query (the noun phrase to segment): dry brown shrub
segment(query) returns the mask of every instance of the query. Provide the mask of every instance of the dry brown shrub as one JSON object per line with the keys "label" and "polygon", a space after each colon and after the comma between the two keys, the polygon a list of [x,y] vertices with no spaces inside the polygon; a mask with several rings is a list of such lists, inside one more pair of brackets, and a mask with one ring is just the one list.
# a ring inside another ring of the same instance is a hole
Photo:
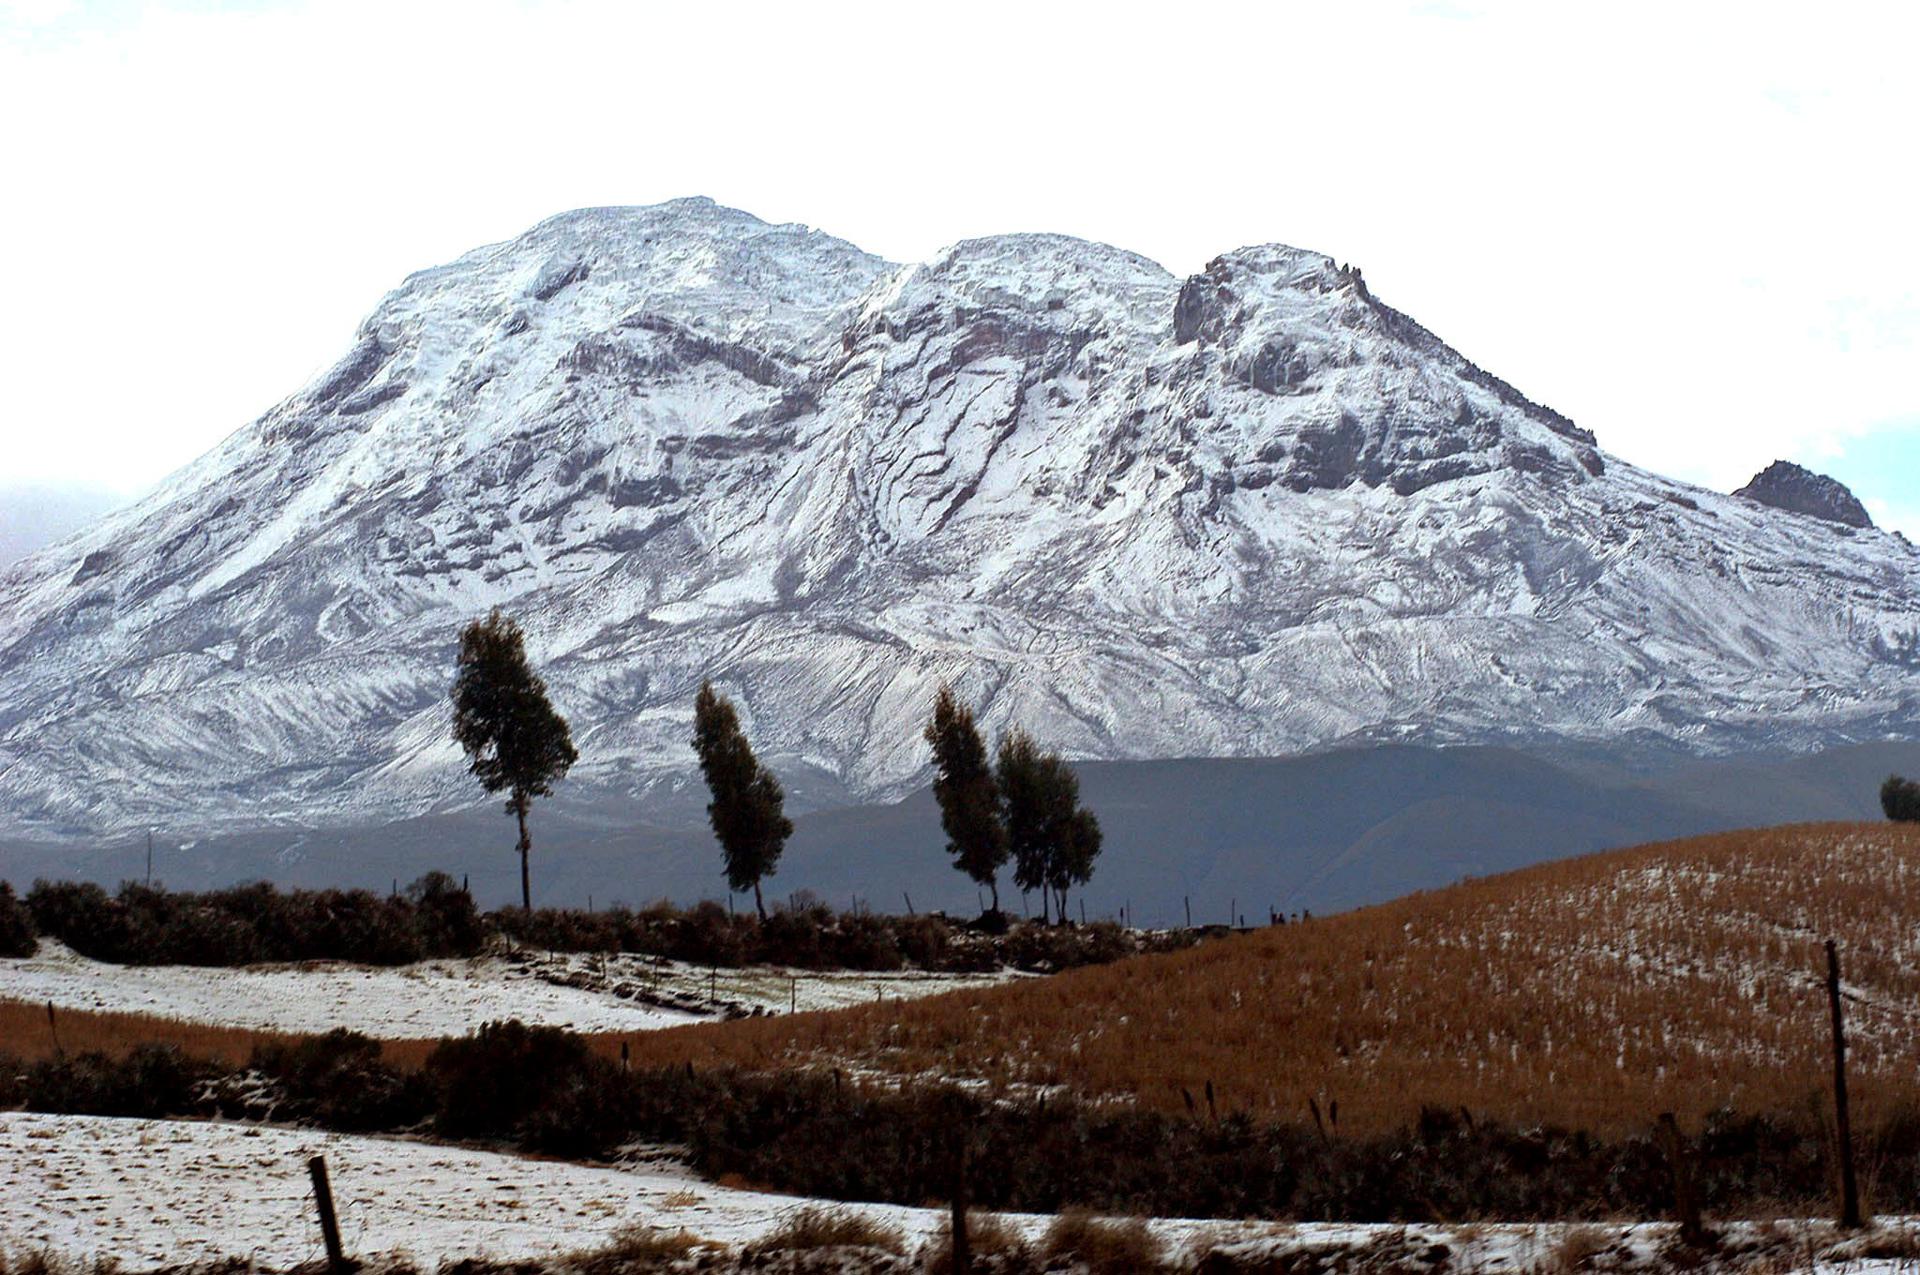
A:
{"label": "dry brown shrub", "polygon": [[787,1213],[776,1228],[746,1247],[745,1252],[750,1255],[832,1248],[872,1248],[904,1256],[907,1242],[902,1231],[852,1209],[806,1206]]}
{"label": "dry brown shrub", "polygon": [[1086,1211],[1070,1210],[1057,1215],[1040,1241],[1039,1250],[1052,1260],[1068,1259],[1091,1275],[1125,1275],[1164,1269],[1165,1246],[1140,1217],[1121,1220],[1101,1219]]}
{"label": "dry brown shrub", "polygon": [[1545,1122],[1615,1134],[1641,1129],[1657,1111],[1798,1110],[1828,1079],[1822,940],[1839,939],[1848,987],[1856,1123],[1869,1130],[1907,1091],[1920,1037],[1920,826],[1818,823],[1726,833],[1565,860],[1302,924],[1274,927],[1187,950],[910,1002],[671,1029],[633,1039],[636,1064],[720,1063],[763,1069],[812,1063],[977,1078],[995,1086],[1064,1085],[1083,1094],[1123,1096],[1168,1113],[1185,1113],[1183,1094],[1214,1085],[1222,1110],[1301,1121],[1310,1095],[1339,1101],[1338,1134],[1373,1134],[1407,1125],[1426,1104],[1519,1123]]}
{"label": "dry brown shrub", "polygon": [[626,1272],[662,1269],[698,1249],[715,1247],[710,1243],[685,1230],[672,1231],[647,1225],[630,1225],[620,1228],[605,1246],[569,1255],[563,1261],[565,1269],[587,1275],[622,1275]]}
{"label": "dry brown shrub", "polygon": [[109,1258],[85,1259],[59,1254],[45,1248],[11,1251],[0,1243],[0,1275],[118,1275],[119,1265],[117,1260]]}
{"label": "dry brown shrub", "polygon": [[1565,1228],[1551,1251],[1544,1270],[1552,1275],[1567,1275],[1591,1269],[1595,1259],[1608,1248],[1611,1242],[1610,1233],[1601,1227],[1590,1225],[1578,1225]]}

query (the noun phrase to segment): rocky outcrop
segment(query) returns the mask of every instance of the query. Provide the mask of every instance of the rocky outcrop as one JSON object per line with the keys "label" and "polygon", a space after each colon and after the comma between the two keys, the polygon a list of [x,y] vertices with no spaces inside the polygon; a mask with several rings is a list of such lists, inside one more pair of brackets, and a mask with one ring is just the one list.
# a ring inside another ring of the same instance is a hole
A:
{"label": "rocky outcrop", "polygon": [[1857,528],[1871,528],[1873,524],[1865,508],[1847,487],[1833,478],[1813,472],[1789,461],[1777,460],[1732,494],[1773,507]]}

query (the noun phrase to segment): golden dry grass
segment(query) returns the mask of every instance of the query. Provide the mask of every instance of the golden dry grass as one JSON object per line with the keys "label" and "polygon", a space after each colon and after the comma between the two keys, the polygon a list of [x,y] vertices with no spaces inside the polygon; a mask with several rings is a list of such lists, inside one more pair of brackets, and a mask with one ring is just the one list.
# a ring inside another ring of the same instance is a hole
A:
{"label": "golden dry grass", "polygon": [[[117,1057],[140,1045],[154,1043],[175,1045],[188,1055],[243,1066],[257,1045],[298,1042],[304,1036],[209,1025],[161,1017],[137,1014],[56,1009],[54,1022],[59,1047],[70,1053],[97,1051]],[[56,1042],[45,1004],[0,999],[0,1051],[34,1062],[54,1055]],[[383,1041],[383,1056],[393,1066],[416,1068],[437,1042],[425,1040]]]}
{"label": "golden dry grass", "polygon": [[1296,1120],[1338,1102],[1340,1132],[1368,1132],[1405,1123],[1427,1102],[1519,1122],[1546,1121],[1605,1131],[1644,1126],[1660,1110],[1674,1110],[1690,1125],[1715,1106],[1776,1111],[1818,1102],[1830,1075],[1821,940],[1839,939],[1849,987],[1853,1086],[1863,1120],[1910,1096],[1920,1056],[1920,829],[1890,824],[1822,824],[1721,834],[1562,861],[1300,925],[1278,927],[1184,951],[912,1002],[681,1028],[634,1038],[635,1063],[729,1063],[759,1068],[831,1063],[896,1074],[951,1074],[1002,1086],[1057,1085],[1177,1112],[1212,1083],[1221,1109]]}

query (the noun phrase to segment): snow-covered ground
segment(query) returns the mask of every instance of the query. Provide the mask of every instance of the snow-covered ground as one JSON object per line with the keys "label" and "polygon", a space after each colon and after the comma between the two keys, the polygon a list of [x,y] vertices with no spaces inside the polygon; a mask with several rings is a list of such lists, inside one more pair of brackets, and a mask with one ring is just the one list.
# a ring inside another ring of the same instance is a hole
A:
{"label": "snow-covered ground", "polygon": [[[278,1268],[322,1255],[306,1165],[310,1155],[325,1155],[349,1252],[361,1257],[401,1251],[424,1263],[459,1255],[527,1256],[601,1245],[622,1227],[637,1224],[688,1230],[704,1239],[730,1244],[747,1242],[775,1226],[784,1214],[813,1201],[715,1186],[672,1164],[627,1168],[594,1167],[386,1138],[343,1136],[281,1127],[0,1113],[0,1234],[17,1246],[50,1248],[65,1254],[118,1257],[129,1263],[181,1262],[236,1254]],[[900,1227],[914,1243],[939,1224],[940,1211],[864,1204],[860,1211]],[[1168,1225],[1181,1234],[1202,1227],[1193,1223]]]}
{"label": "snow-covered ground", "polygon": [[342,1026],[380,1039],[429,1038],[464,1033],[487,1021],[511,1018],[591,1032],[636,1032],[693,1022],[732,1012],[775,1012],[831,1008],[881,998],[911,998],[1001,980],[1015,975],[817,972],[758,967],[714,971],[645,957],[523,952],[424,962],[392,969],[333,963],[227,968],[113,965],[81,957],[57,942],[45,940],[33,958],[0,960],[0,997],[71,1009],[144,1014],[238,1029],[315,1033]]}
{"label": "snow-covered ground", "polygon": [[[660,1226],[730,1246],[752,1241],[813,1200],[715,1186],[672,1164],[594,1167],[408,1141],[236,1124],[0,1113],[0,1242],[15,1251],[45,1249],[69,1256],[112,1257],[134,1266],[239,1255],[278,1270],[322,1255],[305,1162],[324,1154],[351,1256],[403,1254],[424,1265],[460,1256],[536,1256],[596,1247],[626,1225]],[[1572,1249],[1604,1252],[1606,1269],[1658,1269],[1671,1224],[1398,1226],[1349,1224],[1299,1225],[1159,1219],[1151,1225],[1174,1254],[1208,1240],[1265,1249],[1392,1248],[1415,1253],[1446,1245],[1451,1269],[1517,1271],[1558,1268]],[[1872,1273],[1920,1269],[1913,1260],[1849,1258],[1862,1249],[1819,1223],[1729,1225],[1723,1251],[1734,1253],[1764,1240],[1784,1256],[1777,1268]],[[901,1229],[912,1246],[940,1225],[940,1210],[858,1204],[857,1211]],[[1050,1219],[1010,1214],[1006,1220],[1036,1238]],[[1874,1233],[1868,1243],[1914,1233],[1908,1218]]]}

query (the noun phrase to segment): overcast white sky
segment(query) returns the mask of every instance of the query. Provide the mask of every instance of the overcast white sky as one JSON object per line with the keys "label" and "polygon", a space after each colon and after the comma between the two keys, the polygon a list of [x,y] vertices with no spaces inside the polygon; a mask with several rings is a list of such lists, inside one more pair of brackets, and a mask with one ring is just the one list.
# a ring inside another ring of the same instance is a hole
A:
{"label": "overcast white sky", "polygon": [[129,3],[0,0],[0,237],[8,262],[0,314],[0,487],[24,481],[144,488],[245,423],[344,351],[355,323],[404,275],[571,207],[707,194],[771,220],[805,221],[896,259],[921,258],[952,239],[1007,230],[1054,230],[1115,242],[1189,273],[1220,251],[1263,240],[1314,248],[1362,266],[1373,289],[1489,369],[1597,431],[1605,449],[1639,464],[1726,490],[1778,456],[1800,460],[1853,484],[1879,519],[1920,536],[1920,236],[1915,233],[1918,5],[1392,4],[875,4]]}

